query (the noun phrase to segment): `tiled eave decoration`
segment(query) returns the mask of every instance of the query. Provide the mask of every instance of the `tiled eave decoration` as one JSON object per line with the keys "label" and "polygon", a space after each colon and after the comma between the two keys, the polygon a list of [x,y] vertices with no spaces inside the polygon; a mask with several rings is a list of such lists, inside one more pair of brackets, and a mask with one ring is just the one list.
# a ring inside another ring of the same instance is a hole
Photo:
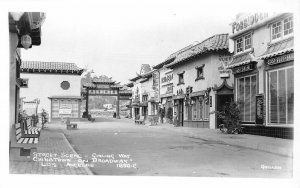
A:
{"label": "tiled eave decoration", "polygon": [[214,52],[228,50],[229,45],[228,42],[228,34],[218,34],[220,35],[215,35],[207,39],[202,42],[183,51],[177,55],[175,61],[166,66],[168,68],[173,68],[183,63],[203,55]]}
{"label": "tiled eave decoration", "polygon": [[290,53],[294,52],[294,37],[291,37],[289,38],[273,44],[269,44],[269,45],[265,53],[258,58],[260,59],[266,59],[281,55]]}
{"label": "tiled eave decoration", "polygon": [[83,73],[83,69],[81,69],[78,67],[77,67],[75,63],[55,62],[51,62],[31,61],[22,61],[22,64],[20,68],[20,72],[23,73],[41,73],[60,74],[69,74],[80,75]]}
{"label": "tiled eave decoration", "polygon": [[249,64],[251,62],[256,61],[255,57],[253,55],[251,50],[250,52],[234,55],[231,62],[228,64],[227,68],[232,69],[232,68],[240,66]]}
{"label": "tiled eave decoration", "polygon": [[21,73],[42,73],[59,74],[68,74],[81,75],[83,71],[82,69],[82,71],[78,70],[60,70],[54,69],[56,70],[50,69],[39,69],[25,68],[21,68]]}

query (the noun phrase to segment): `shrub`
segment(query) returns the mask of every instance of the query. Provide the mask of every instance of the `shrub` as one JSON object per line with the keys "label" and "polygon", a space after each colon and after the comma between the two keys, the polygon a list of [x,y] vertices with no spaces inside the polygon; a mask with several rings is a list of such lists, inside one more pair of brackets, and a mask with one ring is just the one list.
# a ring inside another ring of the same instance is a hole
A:
{"label": "shrub", "polygon": [[222,119],[224,123],[224,126],[220,128],[225,128],[226,132],[225,130],[224,132],[232,134],[233,133],[240,133],[242,132],[242,128],[240,122],[240,112],[239,107],[237,102],[236,102],[230,101],[232,102],[227,103],[223,106],[221,111],[218,111],[216,112],[218,117]]}

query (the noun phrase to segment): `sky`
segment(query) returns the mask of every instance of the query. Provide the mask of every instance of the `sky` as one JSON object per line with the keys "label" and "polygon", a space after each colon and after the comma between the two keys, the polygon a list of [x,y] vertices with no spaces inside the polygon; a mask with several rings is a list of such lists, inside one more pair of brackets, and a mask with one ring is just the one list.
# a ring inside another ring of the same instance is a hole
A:
{"label": "sky", "polygon": [[[43,4],[37,5],[36,1],[31,1],[35,5],[34,9],[39,8],[46,13],[46,19],[42,27],[42,44],[31,49],[27,50],[22,49],[22,59],[32,61],[63,62],[76,63],[79,67],[84,68],[93,69],[96,75],[106,75],[123,84],[128,83],[130,78],[136,77],[136,72],[140,71],[141,64],[149,64],[152,66],[161,63],[171,54],[197,41],[200,42],[216,34],[227,33],[231,31],[230,23],[232,23],[237,13],[250,10],[257,7],[249,3],[247,7],[240,5],[240,1],[235,0],[219,1],[211,0],[209,1],[183,1],[179,3],[175,1],[145,1],[141,3],[138,1],[120,1],[108,4],[91,1],[87,1],[92,3],[84,3],[85,1],[75,1],[73,4],[66,1],[59,1],[62,3],[51,3],[47,1]],[[265,4],[275,9],[285,4],[285,1],[275,0],[270,1],[266,0],[262,0],[260,3],[262,9]]]}

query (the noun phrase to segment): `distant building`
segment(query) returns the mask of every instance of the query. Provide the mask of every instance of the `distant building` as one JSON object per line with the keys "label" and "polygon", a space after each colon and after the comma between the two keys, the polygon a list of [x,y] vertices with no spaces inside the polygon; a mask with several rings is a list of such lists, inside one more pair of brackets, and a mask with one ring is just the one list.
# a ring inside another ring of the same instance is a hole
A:
{"label": "distant building", "polygon": [[32,101],[37,98],[40,102],[38,106],[38,112],[40,113],[43,108],[49,115],[50,121],[55,120],[59,120],[63,117],[80,118],[81,92],[81,75],[84,69],[78,68],[75,63],[53,62],[29,61],[23,61],[20,71],[21,71],[21,75],[20,75],[23,80],[28,80],[26,88],[22,88],[20,94],[24,102],[28,101]]}
{"label": "distant building", "polygon": [[132,82],[127,86],[132,87],[132,101],[131,105],[132,109],[132,113],[135,119],[139,116],[139,117],[144,119],[147,120],[149,116],[158,115],[159,95],[159,72],[151,69],[150,65],[144,63],[141,67],[140,73],[135,77],[129,80]]}
{"label": "distant building", "polygon": [[289,13],[273,14],[259,13],[253,14],[240,14],[232,24],[232,33],[230,37],[234,42],[234,53],[233,60],[228,67],[233,70],[235,85],[234,84],[235,94],[235,100],[241,102],[241,116],[242,124],[246,129],[246,133],[279,137],[284,138],[292,138],[294,125],[294,26],[294,21],[293,14]]}

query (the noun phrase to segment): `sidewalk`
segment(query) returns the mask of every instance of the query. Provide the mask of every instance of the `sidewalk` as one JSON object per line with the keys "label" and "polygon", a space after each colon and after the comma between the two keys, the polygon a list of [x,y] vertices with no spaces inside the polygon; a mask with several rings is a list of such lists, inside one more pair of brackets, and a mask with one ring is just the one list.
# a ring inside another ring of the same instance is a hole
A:
{"label": "sidewalk", "polygon": [[171,124],[163,123],[165,124],[160,124],[148,127],[154,128],[158,128],[173,131],[185,133],[192,137],[209,141],[214,141],[221,142],[233,146],[240,147],[262,151],[276,154],[291,157],[293,157],[293,140],[277,138],[263,136],[259,136],[246,134],[240,134],[238,135],[221,133],[218,129],[197,128],[185,127],[175,127]]}
{"label": "sidewalk", "polygon": [[33,156],[30,162],[18,161],[10,161],[9,170],[11,174],[50,174],[73,175],[91,175],[93,174],[88,167],[85,166],[83,162],[78,162],[77,154],[71,146],[65,137],[64,134],[50,129],[45,129],[41,131],[40,139],[37,147],[37,155]]}

